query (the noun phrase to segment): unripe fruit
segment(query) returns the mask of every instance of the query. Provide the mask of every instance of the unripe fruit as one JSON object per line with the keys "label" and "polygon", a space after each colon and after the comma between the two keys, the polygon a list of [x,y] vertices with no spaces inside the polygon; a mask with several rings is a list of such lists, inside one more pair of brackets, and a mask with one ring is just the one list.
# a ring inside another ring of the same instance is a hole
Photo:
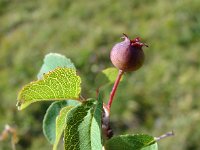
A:
{"label": "unripe fruit", "polygon": [[110,58],[114,66],[123,71],[124,72],[134,71],[138,69],[143,65],[144,59],[144,53],[142,49],[143,46],[148,46],[146,45],[147,44],[141,43],[139,38],[135,38],[134,40],[130,40],[127,35],[124,34],[123,39],[124,37],[124,41],[121,42],[116,44],[112,49],[110,54]]}

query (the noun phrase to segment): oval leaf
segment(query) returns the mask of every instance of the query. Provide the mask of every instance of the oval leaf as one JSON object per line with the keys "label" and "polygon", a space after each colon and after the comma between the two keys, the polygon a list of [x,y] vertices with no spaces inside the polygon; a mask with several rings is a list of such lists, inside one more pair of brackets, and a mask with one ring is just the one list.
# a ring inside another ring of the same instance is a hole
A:
{"label": "oval leaf", "polygon": [[44,61],[44,62],[37,76],[39,78],[37,79],[42,79],[44,73],[46,73],[55,69],[58,67],[64,67],[69,68],[76,69],[74,65],[69,58],[67,58],[63,55],[56,53],[50,53],[46,55],[45,54]]}
{"label": "oval leaf", "polygon": [[81,81],[80,77],[76,75],[76,71],[74,69],[66,68],[58,68],[44,75],[43,79],[33,82],[30,83],[24,86],[22,90],[19,92],[18,97],[18,101],[17,105],[19,110],[23,109],[32,103],[39,101],[50,100],[59,100],[74,99],[78,99],[81,89],[80,85]]}
{"label": "oval leaf", "polygon": [[154,137],[148,135],[142,134],[138,134],[134,135],[122,135],[114,137],[107,141],[105,145],[106,150],[141,150],[143,148],[155,143]]}
{"label": "oval leaf", "polygon": [[80,102],[73,100],[68,100],[66,101],[57,101],[52,103],[47,110],[43,120],[43,132],[48,141],[52,144],[56,143],[55,142],[56,136],[56,117],[59,115],[60,111],[63,107],[70,106],[75,106]]}
{"label": "oval leaf", "polygon": [[50,53],[46,55],[44,59],[44,62],[37,76],[39,78],[37,79],[42,79],[44,73],[48,73],[48,72],[53,70],[57,68],[58,67],[63,67],[75,69],[75,67],[73,63],[72,63],[70,59],[67,58],[63,55],[56,53]]}
{"label": "oval leaf", "polygon": [[67,115],[66,122],[66,126],[64,132],[64,138],[65,150],[70,150],[74,149],[83,150],[102,150],[101,129],[101,123],[102,105],[102,101],[98,99],[98,103],[96,100],[89,100],[79,105],[81,106],[77,106],[70,111]]}
{"label": "oval leaf", "polygon": [[110,83],[114,83],[118,74],[118,72],[119,72],[117,68],[111,67],[110,68],[104,69],[102,72],[106,77]]}
{"label": "oval leaf", "polygon": [[[111,67],[109,68],[107,68],[103,70],[96,76],[95,80],[95,84],[100,88],[100,87],[102,88],[106,86],[107,85],[113,84],[115,81],[117,77],[119,70],[117,68]],[[123,76],[121,80],[122,82],[123,78]]]}

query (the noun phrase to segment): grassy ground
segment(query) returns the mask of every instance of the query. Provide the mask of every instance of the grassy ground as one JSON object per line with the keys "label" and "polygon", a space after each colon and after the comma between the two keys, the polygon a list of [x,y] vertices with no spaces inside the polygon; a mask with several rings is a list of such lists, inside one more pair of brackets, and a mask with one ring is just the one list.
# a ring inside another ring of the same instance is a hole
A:
{"label": "grassy ground", "polygon": [[[144,67],[135,73],[126,74],[125,80],[120,86],[112,110],[112,123],[116,134],[128,133],[136,133],[143,132],[158,136],[170,130],[174,130],[176,136],[159,142],[159,146],[161,150],[198,150],[200,146],[199,140],[200,136],[199,122],[200,124],[200,103],[199,99],[200,71],[200,53],[199,49],[200,45],[200,21],[199,12],[200,4],[199,0],[170,0],[166,1],[158,0],[135,0],[131,1],[127,0],[120,1],[110,0],[93,1],[87,0],[79,0],[75,1],[69,0],[48,0],[44,1],[36,0],[32,1],[22,0],[0,0],[0,95],[1,99],[0,110],[0,130],[3,130],[5,124],[9,124],[18,128],[20,140],[16,150],[27,149],[35,149],[46,150],[51,147],[44,138],[42,134],[42,127],[41,123],[46,109],[50,103],[34,104],[28,109],[19,112],[16,108],[16,101],[17,93],[24,84],[36,79],[36,75],[41,65],[44,55],[50,52],[54,52],[61,53],[72,59],[78,69],[80,74],[83,79],[83,96],[88,97],[95,96],[95,75],[103,69],[112,66],[109,57],[109,52],[113,44],[119,41],[122,33],[126,33],[133,38],[139,36],[149,45],[149,49],[145,48],[146,59]],[[0,149],[10,149],[10,144],[8,140],[0,145]],[[109,90],[105,90],[105,100],[108,99]]]}

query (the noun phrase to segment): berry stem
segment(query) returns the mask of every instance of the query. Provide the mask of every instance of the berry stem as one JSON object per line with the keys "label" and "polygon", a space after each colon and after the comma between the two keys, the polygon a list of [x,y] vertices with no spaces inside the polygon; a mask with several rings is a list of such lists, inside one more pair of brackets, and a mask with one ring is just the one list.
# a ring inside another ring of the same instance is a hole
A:
{"label": "berry stem", "polygon": [[119,70],[118,75],[113,86],[111,93],[110,92],[110,97],[108,102],[107,107],[110,113],[110,109],[113,101],[114,96],[120,81],[122,76],[124,72],[121,70]]}

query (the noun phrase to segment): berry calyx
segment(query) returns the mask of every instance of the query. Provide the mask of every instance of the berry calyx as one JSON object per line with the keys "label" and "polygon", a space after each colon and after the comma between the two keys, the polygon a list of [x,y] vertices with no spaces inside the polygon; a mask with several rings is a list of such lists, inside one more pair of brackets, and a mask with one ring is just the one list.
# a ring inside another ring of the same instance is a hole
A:
{"label": "berry calyx", "polygon": [[142,47],[144,46],[149,47],[145,44],[140,42],[140,38],[138,37],[132,40],[131,41],[125,33],[123,37],[121,37],[125,40],[121,42],[114,45],[112,49],[110,54],[110,58],[114,66],[118,68],[118,69],[123,71],[124,72],[136,71],[137,70],[143,65],[145,57],[144,54]]}

